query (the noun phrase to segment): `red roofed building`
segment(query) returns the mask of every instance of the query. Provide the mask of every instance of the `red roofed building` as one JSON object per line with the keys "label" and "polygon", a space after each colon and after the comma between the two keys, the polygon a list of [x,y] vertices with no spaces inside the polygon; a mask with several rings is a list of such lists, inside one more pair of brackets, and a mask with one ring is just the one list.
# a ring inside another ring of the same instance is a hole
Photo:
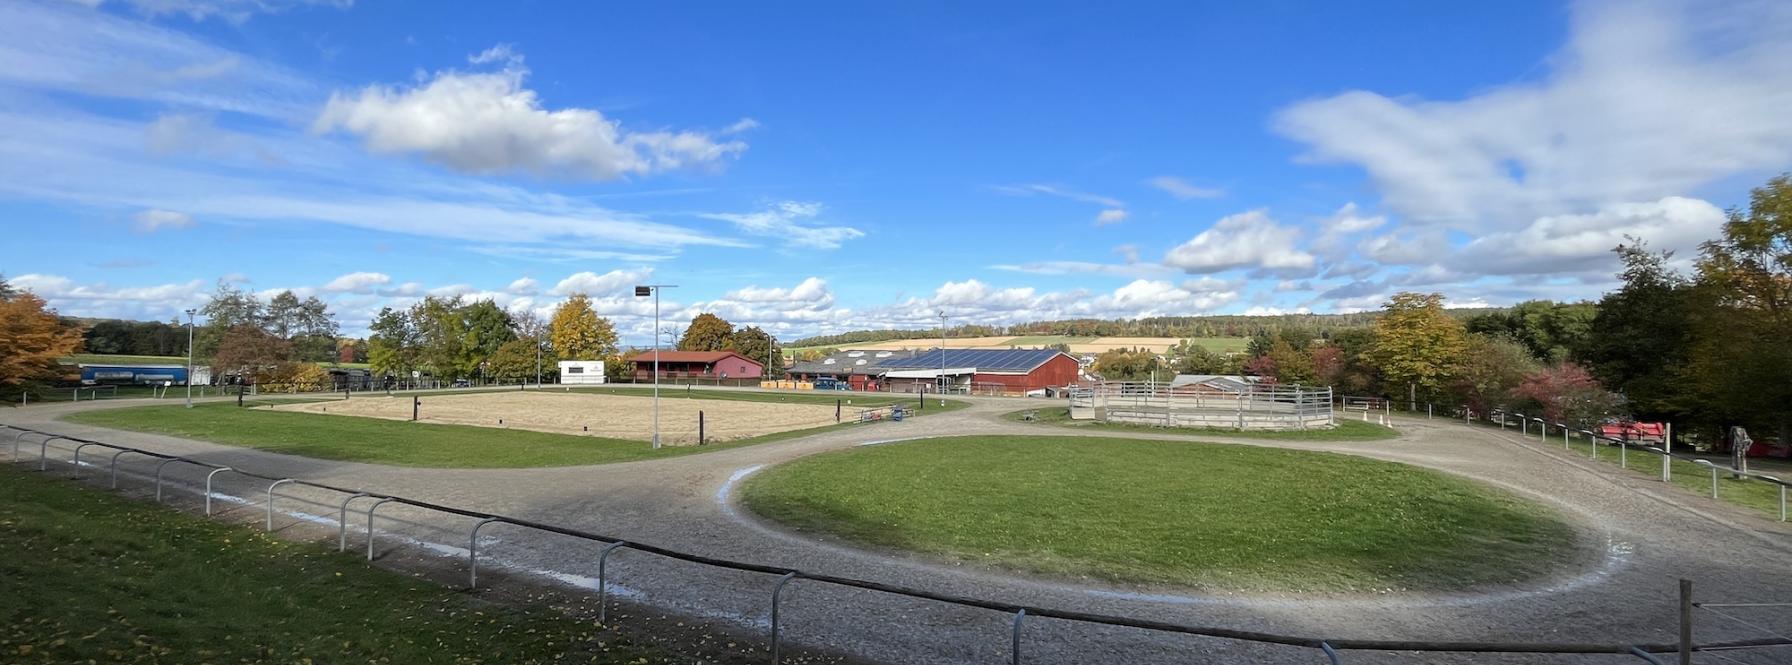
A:
{"label": "red roofed building", "polygon": [[693,351],[646,351],[628,358],[633,367],[633,379],[638,382],[651,382],[654,377],[655,355],[658,355],[659,374],[661,379],[705,379],[758,380],[764,373],[764,364],[732,351],[699,352]]}

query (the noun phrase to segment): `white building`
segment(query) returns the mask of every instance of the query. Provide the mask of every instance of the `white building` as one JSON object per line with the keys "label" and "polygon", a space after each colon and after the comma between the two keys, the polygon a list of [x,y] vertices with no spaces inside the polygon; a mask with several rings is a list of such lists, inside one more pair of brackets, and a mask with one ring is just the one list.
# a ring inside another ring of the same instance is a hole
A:
{"label": "white building", "polygon": [[560,384],[606,384],[605,369],[605,362],[600,360],[585,361],[577,360],[559,361]]}

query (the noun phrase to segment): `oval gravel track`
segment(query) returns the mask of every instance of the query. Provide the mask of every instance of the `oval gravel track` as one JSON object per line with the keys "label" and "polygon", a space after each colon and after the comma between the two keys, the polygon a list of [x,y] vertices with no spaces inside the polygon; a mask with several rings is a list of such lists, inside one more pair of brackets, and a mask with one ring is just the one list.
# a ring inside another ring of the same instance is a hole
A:
{"label": "oval gravel track", "polygon": [[[1777,573],[1792,564],[1792,529],[1754,514],[1492,431],[1443,420],[1398,419],[1399,439],[1368,442],[1286,442],[1199,436],[1204,441],[1335,451],[1418,465],[1477,479],[1562,507],[1584,533],[1582,553],[1557,578],[1463,594],[1261,595],[1196,594],[1181,590],[1029,578],[989,568],[828,543],[766,525],[732,505],[730,487],[751,470],[822,451],[909,438],[974,434],[1068,434],[1062,427],[1003,421],[999,415],[1036,403],[990,397],[960,411],[697,455],[598,466],[491,470],[418,469],[308,459],[164,436],[108,430],[55,421],[69,411],[131,405],[131,401],[50,405],[6,411],[0,422],[94,438],[229,465],[565,525],[689,552],[1014,603],[1164,621],[1337,638],[1474,641],[1673,642],[1677,578],[1693,579],[1701,601],[1792,602],[1792,581]],[[781,625],[791,643],[831,649],[889,663],[1008,662],[1009,615],[797,581],[785,591]],[[1046,620],[1029,620],[1023,644],[1027,663],[1324,662],[1315,651]],[[622,550],[609,563],[620,595],[671,612],[763,629],[774,578],[706,568]],[[597,545],[498,525],[481,531],[481,564],[583,585],[595,574]],[[428,542],[435,553],[463,556],[470,520],[384,506],[380,512],[381,551]],[[1345,663],[1499,663],[1641,662],[1617,657],[1499,656],[1349,652]],[[338,495],[281,487],[279,508],[311,515],[333,533]],[[1757,630],[1705,616],[1697,625],[1700,641],[1770,637]],[[240,483],[225,476],[220,489],[250,499],[249,512],[260,510],[265,484]],[[1739,662],[1778,662],[1772,652],[1730,653]],[[1792,614],[1754,617],[1777,630],[1792,628]],[[1176,439],[1185,436],[1077,431],[1077,435]],[[126,456],[126,472],[142,475],[150,465]],[[52,459],[67,460],[68,446],[52,443]],[[182,482],[197,482],[196,470],[170,472]]]}

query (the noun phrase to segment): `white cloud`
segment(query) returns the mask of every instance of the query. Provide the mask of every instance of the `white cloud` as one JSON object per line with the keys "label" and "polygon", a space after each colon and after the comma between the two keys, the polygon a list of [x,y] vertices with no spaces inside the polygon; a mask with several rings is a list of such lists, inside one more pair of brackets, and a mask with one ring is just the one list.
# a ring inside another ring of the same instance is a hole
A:
{"label": "white cloud", "polygon": [[1175,176],[1159,176],[1146,180],[1147,184],[1168,193],[1177,199],[1216,198],[1223,196],[1226,192],[1222,189],[1197,186]]}
{"label": "white cloud", "polygon": [[1165,257],[1166,264],[1190,273],[1201,274],[1248,268],[1291,277],[1305,276],[1313,272],[1316,265],[1315,256],[1295,246],[1301,233],[1298,229],[1280,226],[1262,208],[1225,217],[1190,240],[1170,250]]}
{"label": "white cloud", "polygon": [[823,249],[837,249],[846,241],[863,237],[865,233],[853,227],[812,225],[811,221],[823,214],[824,206],[817,202],[781,201],[760,211],[748,213],[703,213],[699,217],[730,222],[742,231],[753,235],[769,237],[800,247]]}
{"label": "white cloud", "polygon": [[141,287],[113,287],[103,283],[80,284],[64,276],[39,274],[26,274],[8,278],[9,283],[15,288],[29,291],[45,299],[50,306],[67,316],[148,320],[169,320],[185,309],[200,306],[206,301],[207,284],[201,280]]}
{"label": "white cloud", "polygon": [[157,209],[150,209],[141,211],[133,215],[134,225],[138,231],[146,233],[152,232],[162,229],[183,229],[191,227],[194,223],[192,217],[186,213]]}
{"label": "white cloud", "polygon": [[625,294],[632,297],[633,288],[638,285],[647,284],[652,274],[650,270],[624,270],[618,269],[602,274],[587,271],[571,275],[557,283],[555,287],[548,292],[553,295],[566,296],[581,293],[592,297],[621,295]]}
{"label": "white cloud", "polygon": [[1451,263],[1460,269],[1485,274],[1540,274],[1586,272],[1608,273],[1617,265],[1611,250],[1631,236],[1647,239],[1653,248],[1686,252],[1720,233],[1725,219],[1724,212],[1707,201],[1679,197],[1667,197],[1655,202],[1614,204],[1593,213],[1545,216],[1516,231],[1487,234],[1469,243]]}
{"label": "white cloud", "polygon": [[1119,264],[1068,260],[1032,262],[1020,264],[996,264],[988,267],[995,270],[1040,275],[1067,275],[1090,274],[1129,277],[1160,277],[1176,271],[1161,264],[1136,262],[1136,255],[1133,261]]}
{"label": "white cloud", "polygon": [[1309,145],[1309,160],[1359,164],[1379,188],[1386,204],[1408,221],[1472,231],[1520,227],[1549,216],[1592,212],[1614,204],[1659,200],[1738,173],[1785,168],[1792,158],[1792,54],[1792,14],[1780,3],[1743,3],[1717,11],[1695,4],[1606,2],[1583,4],[1575,10],[1571,38],[1541,80],[1494,88],[1456,101],[1395,98],[1360,90],[1300,103],[1279,112],[1274,123],[1279,131]]}
{"label": "white cloud", "polygon": [[990,188],[997,192],[1013,196],[1046,195],[1113,208],[1123,208],[1126,204],[1122,201],[1111,197],[1083,192],[1055,185],[1028,183],[1026,184],[1000,185]]}
{"label": "white cloud", "polygon": [[1102,226],[1118,223],[1127,219],[1129,215],[1127,211],[1123,209],[1107,209],[1102,211],[1095,217],[1095,225]]}
{"label": "white cloud", "polygon": [[524,277],[513,281],[507,286],[506,290],[510,293],[521,296],[535,295],[538,291],[538,281],[532,278]]}
{"label": "white cloud", "polygon": [[[124,0],[140,12],[153,16],[179,14],[197,22],[217,17],[232,23],[240,24],[259,13],[273,14],[301,7],[320,6],[338,8],[347,8],[353,5],[353,0]],[[84,4],[97,5],[103,0],[78,0]]]}
{"label": "white cloud", "polygon": [[606,180],[691,167],[716,167],[747,149],[744,141],[718,141],[708,134],[692,131],[629,132],[595,109],[574,108],[547,110],[536,92],[522,86],[529,72],[520,56],[501,45],[469,58],[475,64],[502,63],[502,69],[494,72],[440,71],[414,87],[371,85],[355,93],[334,93],[312,126],[315,132],[345,131],[363,138],[369,151],[418,154],[431,161],[463,172],[483,174],[522,171],[544,175]]}
{"label": "white cloud", "polygon": [[375,292],[379,288],[388,284],[393,280],[390,276],[383,273],[373,272],[354,272],[337,277],[322,287],[323,291],[335,293],[346,293],[367,294]]}

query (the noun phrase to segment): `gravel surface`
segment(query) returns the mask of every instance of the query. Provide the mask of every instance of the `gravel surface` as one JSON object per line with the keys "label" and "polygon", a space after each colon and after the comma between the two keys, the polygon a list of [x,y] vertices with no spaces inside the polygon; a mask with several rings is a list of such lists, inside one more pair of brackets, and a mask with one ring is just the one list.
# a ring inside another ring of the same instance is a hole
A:
{"label": "gravel surface", "polygon": [[[1201,436],[1200,440],[1342,452],[1419,465],[1487,482],[1556,506],[1580,529],[1579,553],[1553,577],[1468,593],[1250,596],[1029,578],[981,566],[864,550],[790,534],[755,520],[729,500],[734,485],[757,469],[821,451],[908,438],[986,433],[1067,434],[1059,427],[1002,421],[999,415],[1041,402],[988,398],[966,410],[697,455],[599,466],[500,470],[411,469],[300,458],[163,436],[100,429],[55,421],[69,411],[144,403],[129,401],[46,405],[0,412],[0,422],[103,440],[248,469],[559,524],[693,553],[1039,607],[1334,639],[1631,643],[1671,642],[1675,639],[1677,579],[1692,579],[1698,600],[1718,603],[1792,602],[1792,581],[1780,572],[1792,564],[1792,529],[1770,519],[1498,432],[1443,420],[1397,419],[1401,438],[1374,442],[1280,442]],[[788,642],[890,663],[1009,662],[1012,615],[798,581],[784,590],[780,625]],[[1022,649],[1027,663],[1160,662],[1319,663],[1325,657],[1314,650],[1031,618],[1024,624]],[[663,611],[752,630],[766,628],[774,576],[715,569],[621,549],[608,563],[613,595]],[[480,569],[577,586],[596,584],[598,544],[494,523],[480,531]],[[463,569],[471,520],[390,504],[379,508],[376,553],[438,554]],[[285,484],[277,491],[280,527],[298,537],[334,536],[341,496]],[[1360,651],[1342,653],[1344,663],[1497,663],[1642,662],[1619,656],[1483,655]],[[224,473],[218,490],[242,499],[219,501],[239,520],[264,520],[267,484]],[[1695,625],[1699,641],[1774,637],[1771,633],[1702,611]],[[173,500],[196,507],[202,470],[172,464]],[[1724,609],[1772,631],[1792,631],[1792,613],[1778,608]],[[1695,662],[1787,663],[1791,649],[1697,655]],[[155,464],[127,454],[120,461],[122,487],[141,492]],[[362,499],[350,513],[349,547],[366,548],[364,509],[372,502]],[[49,446],[52,472],[66,473],[72,445],[58,440]],[[1165,434],[1078,432],[1088,437],[1183,438]],[[36,463],[38,446],[28,437],[20,457]]]}

